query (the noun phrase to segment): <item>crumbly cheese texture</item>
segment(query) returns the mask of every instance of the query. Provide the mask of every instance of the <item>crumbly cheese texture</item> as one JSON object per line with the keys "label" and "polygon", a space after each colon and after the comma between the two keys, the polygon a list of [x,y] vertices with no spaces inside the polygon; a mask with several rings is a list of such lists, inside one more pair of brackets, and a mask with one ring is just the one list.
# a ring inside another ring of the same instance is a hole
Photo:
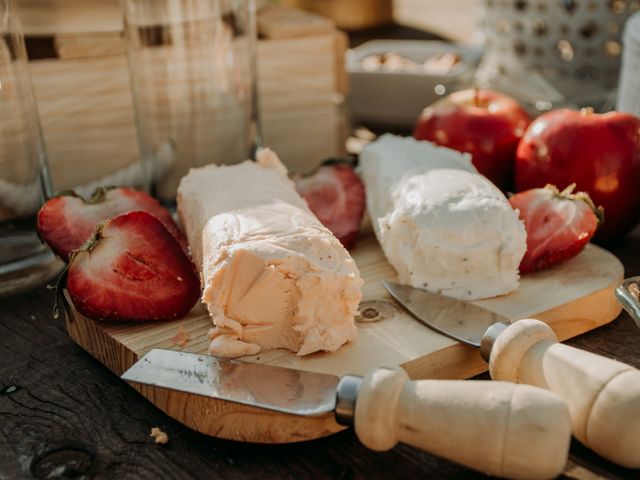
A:
{"label": "crumbly cheese texture", "polygon": [[318,351],[334,351],[356,337],[355,315],[361,298],[362,281],[354,261],[336,238],[311,212],[287,176],[287,171],[274,153],[268,150],[258,152],[258,162],[247,161],[233,166],[212,165],[192,170],[182,179],[177,194],[178,212],[186,233],[194,262],[200,270],[203,284],[203,301],[209,310],[215,326],[209,333],[211,341],[209,352],[216,356],[235,357],[255,354],[266,349],[285,348],[303,355]]}
{"label": "crumbly cheese texture", "polygon": [[367,193],[367,205],[377,237],[388,260],[396,270],[401,283],[466,300],[480,299],[505,294],[517,289],[519,278],[518,266],[526,250],[526,230],[502,192],[473,167],[470,156],[423,141],[389,135],[385,135],[365,149],[361,156],[362,169]]}

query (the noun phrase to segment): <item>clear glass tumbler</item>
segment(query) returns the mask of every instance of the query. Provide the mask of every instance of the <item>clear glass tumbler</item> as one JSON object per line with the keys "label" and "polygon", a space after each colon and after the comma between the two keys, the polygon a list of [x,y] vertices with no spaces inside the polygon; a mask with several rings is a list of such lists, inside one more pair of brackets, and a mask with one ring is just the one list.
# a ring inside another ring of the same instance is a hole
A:
{"label": "clear glass tumbler", "polygon": [[259,136],[256,85],[256,41],[255,8],[253,0],[124,0],[125,33],[141,157],[149,190],[165,202],[173,201],[178,183],[190,168],[212,163],[236,163],[251,157]]}
{"label": "clear glass tumbler", "polygon": [[59,269],[61,265],[46,246],[40,242],[35,229],[35,214],[51,191],[44,145],[28,67],[28,62],[24,41],[19,24],[11,7],[11,0],[0,0],[0,296],[15,293],[50,279]]}

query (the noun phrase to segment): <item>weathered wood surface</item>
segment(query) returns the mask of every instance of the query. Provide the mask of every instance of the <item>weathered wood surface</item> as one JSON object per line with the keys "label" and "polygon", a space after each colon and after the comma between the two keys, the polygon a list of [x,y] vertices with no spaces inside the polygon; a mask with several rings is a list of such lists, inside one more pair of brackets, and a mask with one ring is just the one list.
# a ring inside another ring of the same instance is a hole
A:
{"label": "weathered wood surface", "polygon": [[[43,287],[27,294],[0,300],[0,479],[49,478],[250,479],[315,478],[485,478],[481,475],[412,448],[401,445],[386,453],[374,453],[359,445],[352,432],[347,431],[319,440],[283,446],[269,446],[231,442],[201,435],[168,418],[71,341],[65,332],[62,319],[51,320],[52,293]],[[616,321],[566,343],[640,367],[640,332],[625,313]],[[573,455],[563,478],[582,479],[640,479],[640,472],[621,469],[597,457],[577,443],[572,446]],[[624,262],[627,276],[640,275],[640,227],[623,241],[610,247]],[[168,445],[156,445],[148,435],[154,425],[169,433]]]}

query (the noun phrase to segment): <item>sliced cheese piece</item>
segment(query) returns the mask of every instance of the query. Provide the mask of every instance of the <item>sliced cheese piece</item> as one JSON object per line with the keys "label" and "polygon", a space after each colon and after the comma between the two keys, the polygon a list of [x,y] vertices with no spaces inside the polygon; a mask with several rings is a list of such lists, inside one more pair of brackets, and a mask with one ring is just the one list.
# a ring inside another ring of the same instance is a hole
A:
{"label": "sliced cheese piece", "polygon": [[361,161],[367,196],[367,205],[377,237],[388,260],[397,271],[401,283],[466,300],[480,299],[509,293],[517,288],[519,279],[518,267],[526,249],[526,230],[502,192],[473,167],[470,156],[426,142],[389,135],[385,135],[365,149],[361,156]]}
{"label": "sliced cheese piece", "polygon": [[234,166],[208,166],[192,170],[182,180],[177,193],[178,212],[186,233],[194,262],[200,270],[204,288],[203,300],[210,312],[215,326],[210,332],[210,353],[218,356],[235,357],[255,354],[264,349],[285,348],[303,355],[318,351],[334,351],[356,336],[355,316],[361,297],[362,281],[354,261],[333,234],[320,223],[297,192],[287,176],[287,171],[274,153],[268,150],[261,150],[257,162],[248,161]]}

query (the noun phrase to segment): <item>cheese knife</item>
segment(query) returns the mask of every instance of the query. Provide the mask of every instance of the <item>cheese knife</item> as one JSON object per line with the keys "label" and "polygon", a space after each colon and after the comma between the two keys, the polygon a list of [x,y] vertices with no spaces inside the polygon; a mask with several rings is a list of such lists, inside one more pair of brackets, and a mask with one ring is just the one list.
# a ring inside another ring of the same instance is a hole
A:
{"label": "cheese knife", "polygon": [[401,368],[377,368],[364,377],[348,375],[343,377],[169,350],[155,349],[147,353],[121,376],[128,382],[155,386],[293,415],[314,416],[333,413],[338,424],[353,426],[360,441],[369,448],[379,451],[390,449],[399,441],[492,475],[513,478],[551,478],[560,474],[566,463],[571,433],[569,413],[565,403],[555,395],[539,388],[502,382],[440,380],[423,380],[411,381]]}
{"label": "cheese knife", "polygon": [[382,281],[387,291],[417,319],[431,328],[451,338],[478,348],[483,359],[488,362],[490,375],[495,380],[529,384],[547,389],[559,395],[567,404],[571,414],[573,435],[580,441],[603,457],[628,468],[640,468],[640,371],[626,364],[559,343],[553,330],[541,320],[529,319],[512,322],[507,318],[471,303],[388,281]]}

